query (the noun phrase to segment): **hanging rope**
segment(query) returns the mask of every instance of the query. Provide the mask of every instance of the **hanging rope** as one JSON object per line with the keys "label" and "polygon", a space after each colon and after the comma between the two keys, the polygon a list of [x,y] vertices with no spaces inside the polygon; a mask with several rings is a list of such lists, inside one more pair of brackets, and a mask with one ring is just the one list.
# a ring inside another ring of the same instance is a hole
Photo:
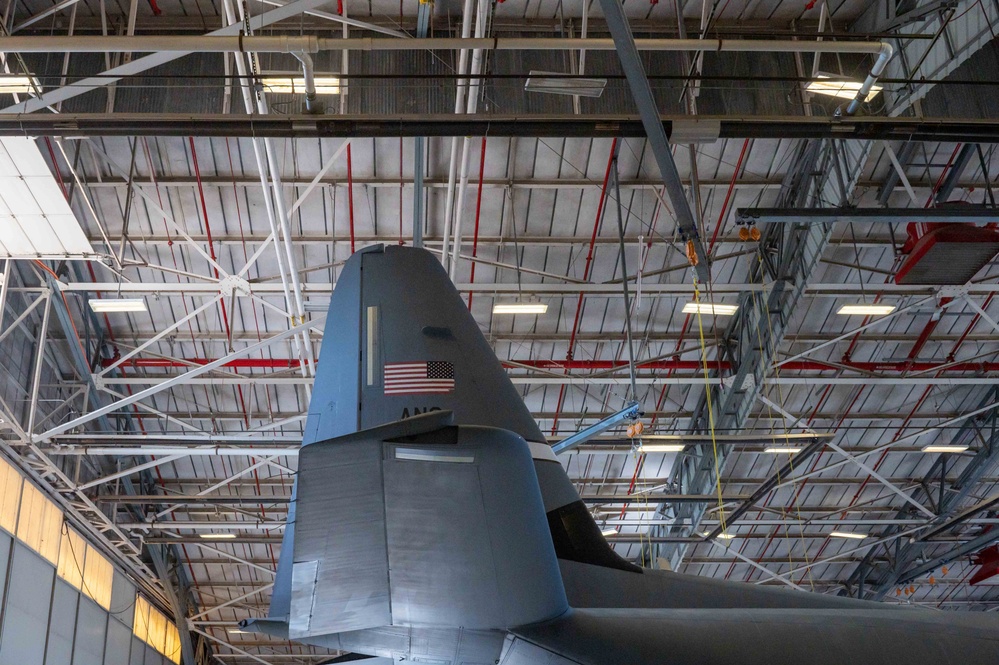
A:
{"label": "hanging rope", "polygon": [[703,376],[705,381],[705,397],[708,416],[708,425],[713,451],[713,458],[720,522],[723,534],[727,529],[721,483],[720,464],[716,436],[712,402],[712,392],[708,364],[705,338],[701,311],[699,306],[700,298],[699,284],[695,277],[694,282],[694,301],[696,308]]}

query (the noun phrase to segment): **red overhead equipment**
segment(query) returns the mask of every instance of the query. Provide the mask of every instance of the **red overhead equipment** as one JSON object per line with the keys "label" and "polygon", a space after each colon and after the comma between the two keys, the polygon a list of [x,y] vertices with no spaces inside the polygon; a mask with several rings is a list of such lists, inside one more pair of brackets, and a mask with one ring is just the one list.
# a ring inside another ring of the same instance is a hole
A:
{"label": "red overhead equipment", "polygon": [[999,229],[995,223],[980,227],[970,223],[911,223],[907,225],[908,238],[901,252],[907,255],[895,276],[895,283],[900,284],[929,285],[961,285],[966,283],[999,253]]}
{"label": "red overhead equipment", "polygon": [[980,566],[969,581],[969,585],[974,585],[999,574],[999,545],[992,545],[980,551],[971,557],[972,564]]}

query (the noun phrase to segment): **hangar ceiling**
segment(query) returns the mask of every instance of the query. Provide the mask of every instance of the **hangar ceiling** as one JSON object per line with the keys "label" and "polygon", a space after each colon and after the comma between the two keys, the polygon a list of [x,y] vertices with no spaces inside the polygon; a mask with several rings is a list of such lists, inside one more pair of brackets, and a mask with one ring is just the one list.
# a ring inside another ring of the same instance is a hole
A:
{"label": "hangar ceiling", "polygon": [[[711,263],[711,282],[696,281],[660,174],[614,51],[571,48],[364,50],[362,43],[314,54],[316,76],[338,78],[338,95],[320,95],[321,114],[304,114],[303,95],[276,91],[263,78],[300,76],[296,55],[142,50],[110,53],[48,51],[43,40],[68,36],[194,36],[251,26],[256,36],[403,39],[477,37],[546,40],[609,37],[598,3],[529,2],[467,3],[157,1],[121,3],[28,0],[7,5],[4,26],[21,44],[0,38],[6,72],[36,77],[31,92],[3,95],[3,238],[2,398],[3,452],[60,503],[74,524],[169,611],[164,585],[177,586],[200,639],[225,663],[320,662],[324,651],[238,632],[236,621],[266,612],[329,295],[349,254],[372,243],[422,244],[438,253],[543,430],[554,442],[621,410],[632,400],[625,321],[633,328],[636,398],[645,413],[642,444],[615,428],[561,457],[614,548],[632,560],[700,575],[957,610],[995,611],[999,598],[988,583],[969,586],[970,555],[994,542],[999,343],[995,250],[955,285],[970,250],[934,262],[935,285],[895,281],[910,252],[908,222],[950,226],[993,224],[998,160],[994,133],[997,6],[991,2],[626,1],[636,38],[804,41],[825,53],[641,51],[654,96],[673,138],[673,157]],[[844,100],[807,91],[819,74],[860,82],[872,69],[874,56],[831,52],[856,40],[885,42],[896,52],[878,83],[884,89],[851,118],[842,114]],[[600,97],[525,90],[531,71],[585,94],[580,78],[599,79]],[[40,231],[37,218],[67,199],[80,229]],[[541,315],[494,314],[494,304],[524,301],[548,305]],[[143,311],[94,312],[91,301],[141,298]],[[143,546],[163,551],[177,565],[164,583]],[[694,301],[739,306],[732,316],[683,312]],[[842,305],[894,306],[884,316],[839,315]],[[38,177],[25,205],[6,182]],[[785,452],[804,433],[821,444]],[[685,452],[655,451],[673,440],[678,436]],[[932,453],[932,444],[965,447],[962,452]],[[624,263],[631,307],[621,293]],[[49,171],[24,173],[33,159]]]}

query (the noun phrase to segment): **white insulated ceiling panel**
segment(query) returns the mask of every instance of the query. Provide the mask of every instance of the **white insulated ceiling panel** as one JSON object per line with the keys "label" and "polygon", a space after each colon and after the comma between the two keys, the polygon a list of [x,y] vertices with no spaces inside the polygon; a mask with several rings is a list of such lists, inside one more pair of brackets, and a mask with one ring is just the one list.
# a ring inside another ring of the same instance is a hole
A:
{"label": "white insulated ceiling panel", "polygon": [[85,234],[33,139],[19,137],[0,137],[0,258],[34,259],[39,258],[93,258],[95,253]]}

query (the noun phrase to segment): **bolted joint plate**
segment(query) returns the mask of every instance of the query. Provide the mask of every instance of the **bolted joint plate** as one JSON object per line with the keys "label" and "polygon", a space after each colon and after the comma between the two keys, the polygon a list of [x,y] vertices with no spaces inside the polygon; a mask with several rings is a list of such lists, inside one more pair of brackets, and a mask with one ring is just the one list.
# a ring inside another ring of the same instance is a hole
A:
{"label": "bolted joint plate", "polygon": [[251,293],[250,283],[245,279],[236,275],[231,275],[224,278],[219,281],[219,291],[224,295],[229,295],[234,294],[242,296],[249,296]]}

